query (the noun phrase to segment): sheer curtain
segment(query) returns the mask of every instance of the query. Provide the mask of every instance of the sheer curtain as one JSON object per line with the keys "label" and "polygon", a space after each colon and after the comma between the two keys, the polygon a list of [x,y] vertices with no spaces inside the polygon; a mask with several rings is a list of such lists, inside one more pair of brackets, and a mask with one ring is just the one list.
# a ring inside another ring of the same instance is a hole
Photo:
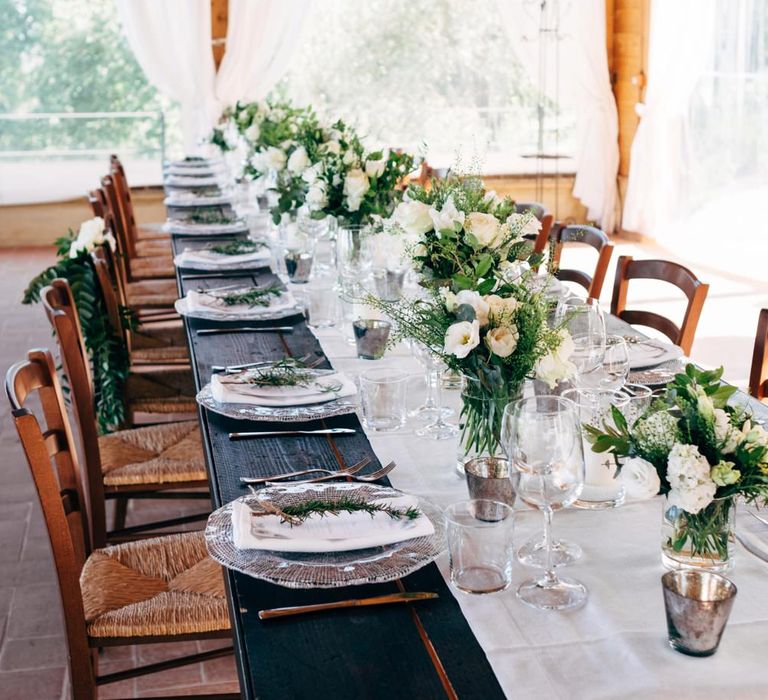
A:
{"label": "sheer curtain", "polygon": [[215,90],[217,99],[222,106],[233,104],[239,100],[255,100],[264,98],[285,72],[299,42],[305,19],[310,7],[310,0],[229,0],[226,50],[216,78]]}
{"label": "sheer curtain", "polygon": [[184,146],[186,153],[194,153],[217,117],[214,93],[215,68],[211,47],[211,27],[210,0],[115,0],[119,17],[130,46],[147,77],[160,91],[181,104]]}
{"label": "sheer curtain", "polygon": [[[545,97],[557,103],[572,106],[578,115],[577,133],[576,174],[573,192],[587,207],[589,219],[596,219],[604,230],[613,231],[617,222],[618,193],[616,181],[619,161],[618,142],[618,118],[608,70],[606,43],[605,0],[496,0],[502,21],[521,63],[536,84],[543,89]],[[542,44],[540,25],[547,28]]]}
{"label": "sheer curtain", "polygon": [[679,210],[685,186],[686,164],[689,158],[687,123],[691,98],[702,74],[712,70],[716,0],[651,0],[648,80],[644,104],[637,105],[640,121],[632,146],[628,186],[624,206],[623,229],[662,239]]}

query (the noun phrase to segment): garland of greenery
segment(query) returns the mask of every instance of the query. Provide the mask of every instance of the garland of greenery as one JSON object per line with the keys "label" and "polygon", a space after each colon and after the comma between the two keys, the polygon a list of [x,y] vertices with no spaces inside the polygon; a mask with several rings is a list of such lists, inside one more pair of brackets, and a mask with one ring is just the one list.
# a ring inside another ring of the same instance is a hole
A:
{"label": "garland of greenery", "polygon": [[91,256],[88,251],[82,250],[74,257],[69,257],[71,245],[75,235],[70,229],[68,237],[59,238],[56,242],[59,261],[35,277],[25,289],[22,303],[27,304],[39,302],[42,289],[57,278],[64,278],[69,282],[79,314],[86,347],[91,357],[97,417],[100,429],[103,433],[115,430],[125,422],[124,388],[129,372],[129,356],[125,345],[110,322]]}

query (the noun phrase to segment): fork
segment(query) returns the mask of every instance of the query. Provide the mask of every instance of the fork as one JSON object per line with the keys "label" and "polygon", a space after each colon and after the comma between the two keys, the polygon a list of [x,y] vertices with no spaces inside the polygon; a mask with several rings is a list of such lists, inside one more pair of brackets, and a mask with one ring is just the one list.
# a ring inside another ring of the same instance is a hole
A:
{"label": "fork", "polygon": [[[328,476],[338,475],[345,476],[352,475],[359,471],[369,464],[371,459],[367,457],[357,463],[339,470],[331,470],[323,468],[312,468],[296,472],[286,473],[265,477],[240,477],[240,481],[245,484],[261,484],[269,482],[275,484],[289,480],[295,477],[308,475],[314,473],[323,473]],[[302,482],[289,482],[292,483],[304,483]]]}
{"label": "fork", "polygon": [[[389,464],[370,474],[364,475],[354,475],[346,474],[340,471],[335,472],[329,475],[292,482],[290,484],[305,484],[316,483],[334,480],[340,477],[350,476],[354,481],[361,482],[374,482],[391,472],[397,465],[392,460]],[[274,486],[283,485],[288,482],[271,480],[263,483],[267,486]]]}

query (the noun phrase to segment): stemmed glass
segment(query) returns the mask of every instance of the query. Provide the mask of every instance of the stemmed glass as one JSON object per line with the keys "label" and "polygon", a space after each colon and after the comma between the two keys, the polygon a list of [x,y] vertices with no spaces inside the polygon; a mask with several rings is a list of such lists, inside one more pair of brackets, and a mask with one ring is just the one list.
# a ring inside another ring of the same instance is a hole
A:
{"label": "stemmed glass", "polygon": [[427,437],[437,440],[448,439],[457,435],[459,430],[458,426],[444,421],[444,412],[442,406],[442,388],[440,380],[440,376],[444,366],[427,347],[421,344],[414,344],[414,351],[417,356],[425,365],[427,372],[427,382],[428,392],[432,391],[433,401],[431,408],[433,412],[433,420],[427,425],[415,431],[416,436]]}
{"label": "stemmed glass", "polygon": [[579,299],[569,298],[560,301],[557,306],[554,317],[555,326],[567,329],[574,342],[574,353],[570,359],[576,365],[577,383],[581,380],[582,376],[594,371],[601,365],[605,353],[606,343],[606,332],[605,319],[597,301],[593,299]]}
{"label": "stemmed glass", "polygon": [[336,236],[336,260],[338,268],[341,286],[345,289],[353,288],[362,283],[370,271],[372,263],[372,255],[370,231],[366,226],[351,225],[338,228]]}
{"label": "stemmed glass", "polygon": [[516,593],[524,603],[541,610],[560,610],[581,606],[587,599],[587,588],[575,579],[559,578],[552,563],[552,540],[551,529],[553,513],[573,503],[581,492],[584,482],[584,459],[580,421],[572,402],[556,396],[535,396],[510,403],[505,409],[504,422],[508,424],[507,434],[509,438],[507,449],[513,468],[512,476],[513,486],[519,498],[544,514],[545,574],[540,578],[524,581]]}
{"label": "stemmed glass", "polygon": [[441,384],[440,373],[433,371],[434,362],[432,353],[424,346],[414,341],[411,345],[411,349],[414,356],[425,368],[426,397],[424,403],[409,412],[408,417],[429,421],[433,421],[440,416],[444,418],[454,414],[453,408],[438,406],[438,402],[442,396],[435,398]]}
{"label": "stemmed glass", "polygon": [[579,377],[579,383],[580,387],[589,389],[617,391],[621,390],[626,382],[630,369],[630,358],[629,347],[625,339],[618,335],[607,335],[605,345],[605,351],[601,362],[596,365],[593,369],[580,372]]}

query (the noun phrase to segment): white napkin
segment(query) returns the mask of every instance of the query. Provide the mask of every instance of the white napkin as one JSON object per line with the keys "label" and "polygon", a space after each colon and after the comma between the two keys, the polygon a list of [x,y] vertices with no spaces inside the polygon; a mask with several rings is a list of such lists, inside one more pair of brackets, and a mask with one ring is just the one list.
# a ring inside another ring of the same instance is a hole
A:
{"label": "white napkin", "polygon": [[177,266],[183,267],[187,264],[197,263],[200,264],[220,266],[223,268],[250,263],[268,263],[271,259],[271,252],[269,247],[265,246],[248,253],[233,255],[228,255],[214,252],[208,249],[193,249],[185,248],[181,254],[177,255],[174,261]]}
{"label": "white napkin", "polygon": [[[385,513],[376,513],[372,516],[364,512],[342,513],[336,516],[312,516],[298,526],[281,523],[279,516],[273,515],[254,517],[249,506],[242,499],[232,502],[233,541],[236,549],[254,549],[291,552],[340,552],[386,545],[434,534],[434,527],[429,519],[422,513],[416,520],[394,519]],[[406,495],[398,498],[374,501],[402,509],[418,506],[418,499]]]}
{"label": "white napkin", "polygon": [[230,223],[190,223],[178,220],[170,219],[162,226],[162,230],[169,233],[186,234],[214,234],[235,233],[248,231],[248,226],[245,221],[240,220]]}
{"label": "white napkin", "polygon": [[[185,298],[188,311],[218,312],[249,317],[260,315],[269,315],[296,307],[296,300],[290,292],[284,291],[277,296],[270,297],[268,306],[251,306],[247,304],[227,305],[219,298],[208,293],[189,290]],[[227,293],[239,291],[231,288]]]}
{"label": "white napkin", "polygon": [[165,176],[164,185],[172,187],[203,187],[219,185],[219,177],[216,175],[205,175],[201,176],[185,175],[175,175],[169,174]]}
{"label": "white napkin", "polygon": [[630,365],[631,369],[637,369],[651,367],[670,360],[676,359],[682,356],[682,349],[677,346],[655,339],[650,339],[644,342],[629,343]]}
{"label": "white napkin", "polygon": [[166,172],[169,172],[174,169],[181,169],[187,172],[190,170],[212,168],[219,169],[224,167],[223,161],[219,158],[201,158],[203,159],[187,160],[176,160],[166,164]]}
{"label": "white napkin", "polygon": [[165,198],[163,202],[164,206],[181,207],[218,206],[231,205],[231,197],[220,193],[212,195],[208,194],[197,194],[193,191],[174,191]]}
{"label": "white napkin", "polygon": [[[235,403],[271,407],[301,406],[322,403],[336,399],[355,395],[357,391],[355,383],[343,373],[319,374],[309,386],[262,386],[251,384],[237,380],[238,374],[221,375],[213,374],[211,380],[211,392],[214,400],[220,403]],[[247,376],[247,371],[242,374]]]}

